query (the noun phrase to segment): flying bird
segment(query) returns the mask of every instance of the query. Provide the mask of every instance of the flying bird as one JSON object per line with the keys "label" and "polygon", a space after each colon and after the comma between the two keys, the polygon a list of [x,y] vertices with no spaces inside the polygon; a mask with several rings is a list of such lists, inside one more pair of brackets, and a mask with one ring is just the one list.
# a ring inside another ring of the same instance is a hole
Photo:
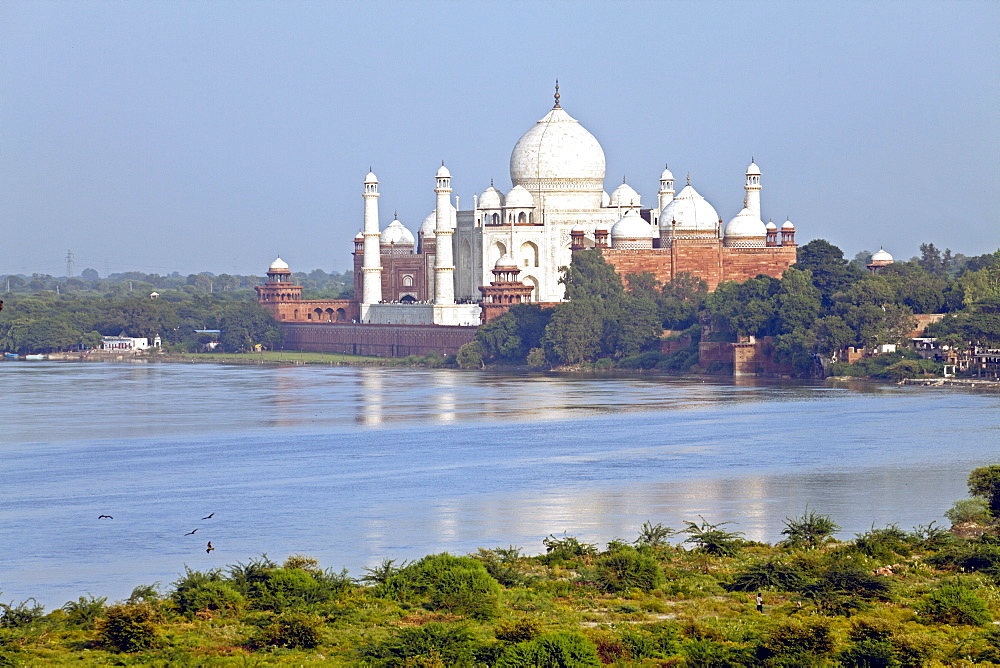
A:
{"label": "flying bird", "polygon": [[212,545],[211,541],[208,541],[207,546],[206,553],[209,553],[215,549]]}
{"label": "flying bird", "polygon": [[193,535],[198,529],[197,528],[193,530],[192,531],[185,534],[184,534],[185,536],[189,535]]}
{"label": "flying bird", "polygon": [[112,516],[103,514],[101,515],[99,515],[98,519],[102,519],[105,518],[110,519],[114,519]]}
{"label": "flying bird", "polygon": [[213,518],[214,514],[214,511],[207,516],[202,518],[202,520],[205,520]]}

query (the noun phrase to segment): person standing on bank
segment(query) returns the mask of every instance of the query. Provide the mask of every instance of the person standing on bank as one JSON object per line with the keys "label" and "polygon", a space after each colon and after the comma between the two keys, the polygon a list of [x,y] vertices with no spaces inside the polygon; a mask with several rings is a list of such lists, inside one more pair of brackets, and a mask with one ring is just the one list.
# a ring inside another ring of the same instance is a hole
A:
{"label": "person standing on bank", "polygon": [[761,593],[757,592],[755,600],[756,604],[756,608],[759,613],[763,613],[763,599]]}

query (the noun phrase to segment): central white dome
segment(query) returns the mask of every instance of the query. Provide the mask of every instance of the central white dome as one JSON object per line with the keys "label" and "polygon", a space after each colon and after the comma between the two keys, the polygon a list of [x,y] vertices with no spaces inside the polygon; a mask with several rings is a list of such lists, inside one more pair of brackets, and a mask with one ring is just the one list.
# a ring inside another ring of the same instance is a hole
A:
{"label": "central white dome", "polygon": [[532,191],[537,190],[573,191],[590,190],[602,191],[605,174],[605,156],[603,150],[595,137],[560,107],[556,106],[551,110],[520,138],[513,150],[510,160],[510,174],[513,185],[521,185]]}

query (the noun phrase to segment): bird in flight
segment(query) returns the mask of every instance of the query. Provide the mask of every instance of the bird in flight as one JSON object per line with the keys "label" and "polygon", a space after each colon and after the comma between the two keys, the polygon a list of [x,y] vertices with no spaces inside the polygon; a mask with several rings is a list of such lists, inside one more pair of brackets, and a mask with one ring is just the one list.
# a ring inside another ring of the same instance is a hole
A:
{"label": "bird in flight", "polygon": [[214,511],[207,516],[202,518],[202,520],[205,520],[213,518],[214,514]]}
{"label": "bird in flight", "polygon": [[112,516],[103,514],[101,515],[99,515],[98,519],[103,519],[105,518],[110,519],[114,519]]}
{"label": "bird in flight", "polygon": [[184,534],[185,536],[189,535],[193,535],[198,529],[197,528],[193,530],[192,531],[185,534]]}
{"label": "bird in flight", "polygon": [[212,545],[211,541],[208,541],[207,546],[206,553],[209,553],[215,549]]}

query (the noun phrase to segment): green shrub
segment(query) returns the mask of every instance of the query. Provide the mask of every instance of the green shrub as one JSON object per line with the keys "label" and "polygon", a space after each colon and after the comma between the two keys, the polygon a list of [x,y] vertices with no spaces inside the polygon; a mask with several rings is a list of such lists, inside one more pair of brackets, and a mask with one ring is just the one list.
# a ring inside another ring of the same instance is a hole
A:
{"label": "green shrub", "polygon": [[591,666],[601,666],[596,646],[582,634],[571,632],[553,632],[541,636],[531,641],[513,645],[504,650],[495,664],[495,668],[522,668],[529,666],[540,668],[563,668]]}
{"label": "green shrub", "polygon": [[972,589],[959,583],[945,584],[928,594],[918,608],[929,619],[937,623],[948,624],[959,624],[980,626],[990,623],[992,619],[986,604]]}
{"label": "green shrub", "polygon": [[246,598],[230,583],[218,580],[205,582],[179,592],[173,599],[176,603],[178,611],[189,616],[200,611],[238,611],[246,605]]}
{"label": "green shrub", "polygon": [[758,658],[771,664],[780,663],[774,659],[781,657],[783,663],[807,665],[813,662],[815,658],[830,653],[834,648],[834,644],[830,624],[826,619],[792,620],[783,622],[771,629],[757,647],[756,652]]}
{"label": "green shrub", "polygon": [[901,664],[897,657],[895,648],[889,640],[873,639],[862,639],[853,643],[838,655],[841,665],[847,668],[868,668],[901,666]]}
{"label": "green shrub", "polygon": [[672,528],[663,526],[662,523],[653,524],[647,520],[642,526],[638,535],[633,545],[640,546],[661,547],[669,545],[669,538],[676,533]]}
{"label": "green shrub", "polygon": [[429,555],[408,566],[379,588],[379,593],[404,600],[414,596],[425,597],[430,608],[483,619],[492,617],[496,614],[501,586],[487,571],[482,563],[469,557],[458,557],[445,553],[436,555]]}
{"label": "green shrub", "polygon": [[814,580],[807,582],[799,590],[814,602],[818,610],[830,614],[847,614],[862,607],[865,603],[877,600],[889,600],[891,596],[891,584],[886,578],[874,575],[867,570],[854,563],[842,561],[837,561],[822,569]]}
{"label": "green shrub", "polygon": [[323,620],[317,616],[298,611],[287,611],[277,615],[249,641],[250,647],[258,648],[270,646],[303,649],[311,649],[318,646],[322,638]]}
{"label": "green shrub", "polygon": [[156,644],[158,633],[156,625],[159,615],[150,603],[132,603],[116,604],[106,608],[102,617],[98,618],[95,624],[97,641],[100,645],[123,652],[135,652],[151,648]]}
{"label": "green shrub", "polygon": [[545,353],[543,348],[536,347],[530,350],[526,358],[526,364],[533,369],[543,369],[549,367],[549,364],[546,358]]}
{"label": "green shrub", "polygon": [[685,666],[689,666],[701,668],[725,668],[746,665],[746,657],[739,649],[714,640],[702,638],[697,638],[684,643],[681,650],[685,660]]}
{"label": "green shrub", "polygon": [[576,536],[569,536],[564,533],[560,538],[551,534],[542,541],[547,553],[539,559],[546,564],[551,564],[563,561],[570,561],[582,558],[586,559],[596,555],[598,551],[596,545],[580,541]]}
{"label": "green shrub", "polygon": [[495,637],[503,642],[514,643],[524,642],[532,640],[540,635],[542,631],[542,626],[539,620],[531,618],[521,618],[511,622],[507,621],[502,622],[497,625],[494,630]]}
{"label": "green shrub", "polygon": [[979,524],[987,524],[991,520],[991,516],[989,506],[983,499],[975,498],[956,500],[951,508],[943,514],[953,525],[973,522]]}
{"label": "green shrub", "polygon": [[906,557],[912,553],[911,536],[894,524],[878,529],[873,528],[867,533],[857,536],[854,542],[855,548],[860,552],[875,559],[884,560],[891,560],[899,556]]}
{"label": "green shrub", "polygon": [[710,524],[700,515],[701,525],[690,521],[684,521],[687,526],[684,531],[690,535],[684,542],[694,543],[698,550],[717,556],[734,556],[744,543],[741,532],[728,531],[722,528],[731,522],[723,522],[716,524]]}
{"label": "green shrub", "polygon": [[96,620],[104,610],[107,599],[104,597],[96,598],[92,596],[86,597],[82,596],[76,601],[69,601],[61,608],[66,614],[67,623],[86,629],[93,629]]}
{"label": "green shrub", "polygon": [[473,634],[465,624],[445,624],[437,622],[431,622],[421,627],[399,629],[389,638],[363,646],[359,650],[359,654],[371,664],[382,666],[452,666],[459,667],[475,665],[478,645]]}
{"label": "green shrub", "polygon": [[647,592],[659,586],[663,580],[662,570],[658,562],[652,556],[640,554],[635,548],[627,547],[610,553],[598,559],[596,566],[596,580],[605,590],[613,592],[625,591],[632,588],[637,588]]}
{"label": "green shrub", "polygon": [[783,543],[793,547],[804,547],[814,549],[831,538],[834,533],[840,530],[840,526],[835,523],[829,515],[823,515],[807,510],[803,515],[797,518],[786,518],[784,522],[785,527],[780,534],[787,536]]}
{"label": "green shrub", "polygon": [[19,603],[4,604],[0,603],[0,628],[22,628],[40,619],[44,613],[44,607],[33,598],[29,598]]}
{"label": "green shrub", "polygon": [[771,560],[752,564],[736,574],[732,582],[726,586],[727,590],[744,592],[764,590],[787,591],[796,591],[805,583],[805,574],[800,566]]}

